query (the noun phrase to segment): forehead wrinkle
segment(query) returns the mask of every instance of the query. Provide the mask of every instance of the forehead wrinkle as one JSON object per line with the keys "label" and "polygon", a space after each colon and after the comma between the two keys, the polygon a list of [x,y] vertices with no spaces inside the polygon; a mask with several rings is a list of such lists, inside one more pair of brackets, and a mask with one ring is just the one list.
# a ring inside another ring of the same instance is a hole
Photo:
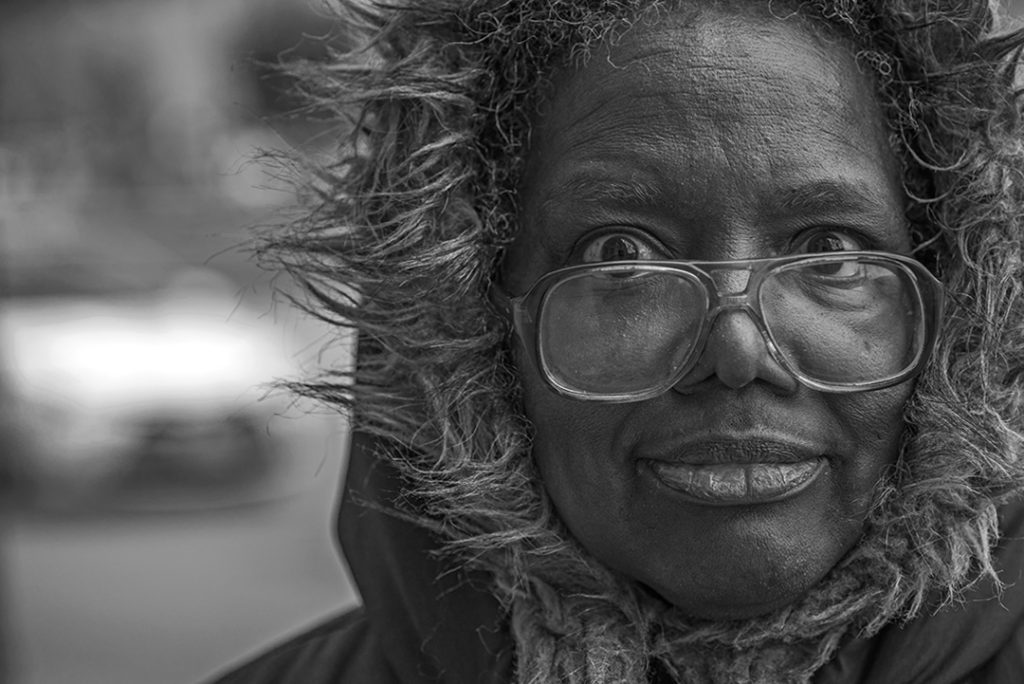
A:
{"label": "forehead wrinkle", "polygon": [[673,95],[681,94],[695,98],[698,94],[688,89],[677,87],[672,90],[647,91],[639,92],[632,90],[626,95],[616,90],[584,112],[573,112],[574,106],[569,111],[574,115],[555,130],[549,130],[548,134],[560,135],[566,144],[566,150],[571,151],[579,145],[589,145],[594,143],[596,138],[605,138],[610,141],[622,137],[628,140],[636,140],[642,131],[624,129],[619,118],[620,112],[634,110],[642,103],[650,101],[655,102],[672,99]]}
{"label": "forehead wrinkle", "polygon": [[[648,74],[664,69],[664,61],[660,58],[667,57],[667,62],[676,63],[680,61],[680,51],[684,46],[680,44],[657,49],[653,48],[644,49],[639,47],[633,54],[625,54],[621,64],[616,62],[616,57],[610,52],[606,55],[605,62],[615,70],[624,71],[634,64],[642,65]],[[647,63],[652,60],[657,60],[658,68],[653,68]],[[617,45],[609,46],[610,50],[616,49]]]}

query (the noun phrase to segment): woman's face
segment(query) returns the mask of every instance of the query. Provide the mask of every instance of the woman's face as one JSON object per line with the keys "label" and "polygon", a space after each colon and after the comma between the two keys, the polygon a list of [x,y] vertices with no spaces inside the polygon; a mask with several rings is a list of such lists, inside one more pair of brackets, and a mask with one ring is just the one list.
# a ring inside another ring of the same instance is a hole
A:
{"label": "woman's face", "polygon": [[[521,193],[521,230],[506,259],[504,276],[508,292],[520,295],[542,275],[563,266],[611,258],[723,260],[854,249],[906,252],[909,248],[899,176],[873,90],[843,42],[816,36],[797,21],[704,13],[698,20],[667,15],[655,25],[638,25],[576,72],[556,73],[532,137]],[[821,393],[800,385],[770,357],[755,324],[744,311],[731,311],[717,317],[697,367],[672,390],[640,403],[605,404],[569,399],[552,393],[520,346],[517,358],[524,388],[525,409],[535,428],[534,452],[546,489],[572,534],[600,561],[647,586],[692,616],[720,619],[747,618],[792,603],[820,580],[858,540],[876,483],[897,455],[909,385],[852,394]],[[747,472],[783,473],[781,495],[745,497],[694,496],[679,480]]]}

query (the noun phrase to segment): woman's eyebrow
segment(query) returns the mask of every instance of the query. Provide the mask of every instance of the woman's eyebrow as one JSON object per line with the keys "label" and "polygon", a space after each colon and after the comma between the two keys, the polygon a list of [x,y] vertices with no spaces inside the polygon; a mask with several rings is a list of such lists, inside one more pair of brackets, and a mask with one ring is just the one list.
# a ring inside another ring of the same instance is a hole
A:
{"label": "woman's eyebrow", "polygon": [[657,185],[645,179],[635,178],[625,179],[601,177],[597,178],[587,175],[573,176],[563,182],[557,183],[545,193],[544,204],[566,199],[573,201],[592,204],[601,203],[609,203],[632,206],[646,206],[654,202],[660,193]]}
{"label": "woman's eyebrow", "polygon": [[[776,209],[770,213],[793,213],[824,214],[837,212],[857,212],[888,213],[891,208],[883,189],[861,178],[842,178],[817,180],[783,190],[772,195],[768,200]],[[584,173],[573,175],[563,181],[554,183],[544,194],[543,208],[566,202],[595,205],[600,204],[639,208],[651,207],[664,192],[658,183],[638,175],[628,178],[615,178],[602,175],[598,176]]]}
{"label": "woman's eyebrow", "polygon": [[777,205],[784,210],[814,213],[826,213],[830,211],[869,210],[880,211],[888,208],[885,195],[877,188],[859,179],[847,180],[819,180],[785,190],[778,195]]}

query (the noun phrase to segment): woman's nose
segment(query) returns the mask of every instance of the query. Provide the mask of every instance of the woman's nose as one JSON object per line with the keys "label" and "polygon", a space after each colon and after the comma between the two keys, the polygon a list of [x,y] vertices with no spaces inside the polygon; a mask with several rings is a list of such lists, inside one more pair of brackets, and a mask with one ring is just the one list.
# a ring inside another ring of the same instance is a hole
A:
{"label": "woman's nose", "polygon": [[694,391],[698,386],[708,381],[716,380],[733,389],[739,389],[755,381],[761,381],[771,385],[776,392],[791,393],[798,389],[799,383],[795,377],[772,357],[768,349],[768,342],[762,334],[756,322],[746,310],[734,309],[721,312],[712,322],[712,327],[696,364],[673,389],[683,393]]}

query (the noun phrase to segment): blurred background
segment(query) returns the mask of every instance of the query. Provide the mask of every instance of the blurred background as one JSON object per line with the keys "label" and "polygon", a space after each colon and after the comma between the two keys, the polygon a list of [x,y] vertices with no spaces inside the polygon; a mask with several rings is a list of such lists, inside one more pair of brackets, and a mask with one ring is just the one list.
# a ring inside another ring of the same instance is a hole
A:
{"label": "blurred background", "polygon": [[320,352],[334,333],[292,311],[272,290],[278,283],[255,267],[246,248],[251,229],[279,221],[295,199],[275,167],[257,160],[257,149],[327,151],[334,136],[307,116],[290,116],[297,104],[272,64],[295,57],[321,58],[332,26],[308,0],[0,0],[0,682],[50,684],[193,682],[326,614],[351,606],[356,600],[331,538],[331,516],[344,457],[345,421],[271,390],[274,379],[301,376],[317,362],[345,363],[344,344],[325,356]]}

